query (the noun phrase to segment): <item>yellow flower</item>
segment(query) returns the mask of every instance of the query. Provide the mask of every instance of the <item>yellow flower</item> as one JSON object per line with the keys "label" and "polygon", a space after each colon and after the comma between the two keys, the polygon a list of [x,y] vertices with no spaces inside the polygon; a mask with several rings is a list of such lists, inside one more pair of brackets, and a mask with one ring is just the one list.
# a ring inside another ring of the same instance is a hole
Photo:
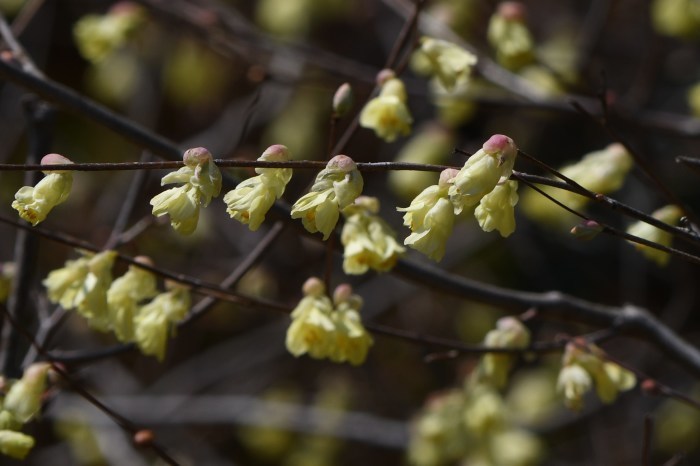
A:
{"label": "yellow flower", "polygon": [[77,309],[88,321],[91,327],[101,331],[108,331],[110,326],[107,299],[107,291],[112,282],[111,268],[118,253],[108,250],[97,254],[88,253],[80,251],[85,257],[74,261],[67,261],[63,268],[52,271],[42,283],[47,288],[49,300],[54,303],[59,303],[65,310]]}
{"label": "yellow flower", "polygon": [[359,312],[363,302],[360,296],[352,294],[352,288],[347,284],[337,286],[334,296],[335,311],[332,316],[335,327],[335,337],[329,357],[333,362],[349,362],[353,365],[360,365],[365,361],[369,347],[373,344],[373,340],[362,324]]}
{"label": "yellow flower", "polygon": [[134,319],[134,340],[143,354],[155,356],[159,361],[163,360],[166,349],[168,336],[174,333],[174,325],[185,317],[190,308],[191,300],[189,289],[183,286],[168,283],[169,291],[159,294],[148,303],[140,307]]}
{"label": "yellow flower", "polygon": [[221,174],[210,153],[205,149],[200,147],[187,150],[183,156],[184,166],[177,171],[165,175],[161,181],[161,185],[176,183],[185,183],[181,186],[164,191],[151,199],[150,203],[153,207],[152,212],[154,216],[170,215],[171,224],[177,232],[187,235],[193,233],[198,223],[200,206],[205,207],[211,202],[212,197],[218,196],[221,188]]}
{"label": "yellow flower", "polygon": [[[34,226],[43,221],[53,208],[67,200],[72,186],[72,173],[68,171],[52,171],[44,170],[46,175],[35,187],[25,186],[19,189],[15,195],[15,199],[12,203],[12,208],[18,211],[21,218],[29,222]],[[70,160],[58,154],[48,154],[42,158],[40,165],[71,164]]]}
{"label": "yellow flower", "polygon": [[583,398],[586,393],[592,389],[593,381],[590,375],[584,368],[577,364],[573,364],[562,367],[558,377],[557,386],[557,390],[563,393],[565,405],[570,409],[578,411],[583,407]]}
{"label": "yellow flower", "polygon": [[533,61],[534,57],[534,42],[525,22],[525,7],[519,2],[502,2],[489,22],[487,35],[490,44],[496,50],[498,63],[512,70],[516,70]]}
{"label": "yellow flower", "polygon": [[700,4],[695,0],[655,0],[651,6],[651,14],[652,24],[655,30],[661,34],[668,36],[682,38],[697,37],[700,24]]}
{"label": "yellow flower", "polygon": [[[264,220],[266,214],[275,201],[281,197],[292,176],[292,169],[278,168],[255,168],[258,175],[242,182],[235,189],[228,192],[224,197],[224,201],[227,205],[227,214],[244,224],[248,224],[251,231],[256,231]],[[282,145],[272,145],[257,159],[261,161],[280,162],[289,160],[289,153],[287,147]]]}
{"label": "yellow flower", "polygon": [[[520,320],[512,317],[505,317],[498,320],[496,329],[489,331],[484,340],[484,346],[496,348],[505,348],[522,349],[527,348],[530,342],[530,333]],[[508,373],[515,359],[514,355],[501,353],[487,353],[481,358],[478,375],[480,381],[484,381],[490,383],[497,388],[503,388],[508,380]]]}
{"label": "yellow flower", "polygon": [[23,433],[9,430],[0,430],[0,453],[13,458],[23,460],[34,446],[35,442],[34,438]]}
{"label": "yellow flower", "polygon": [[[134,337],[134,319],[140,302],[158,294],[156,286],[156,276],[149,271],[132,264],[126,273],[114,281],[107,292],[107,299],[109,310],[109,316],[110,326],[119,340],[123,342],[131,342]],[[136,260],[147,265],[152,265],[150,259],[140,255]]]}
{"label": "yellow flower", "polygon": [[46,387],[47,373],[50,367],[49,363],[34,363],[26,369],[21,379],[13,383],[3,401],[3,409],[11,413],[16,420],[22,423],[25,423],[32,419],[39,411],[41,407],[41,397]]}
{"label": "yellow flower", "polygon": [[471,72],[471,68],[477,63],[477,57],[473,54],[453,43],[447,41],[426,37],[421,40],[421,46],[420,51],[427,57],[430,64],[431,71],[444,87],[448,91],[453,89],[458,81],[462,83],[467,81]]}
{"label": "yellow flower", "polygon": [[494,189],[497,184],[506,182],[511,175],[517,152],[517,148],[511,138],[503,135],[494,135],[483,144],[482,148],[469,158],[453,180],[449,190],[449,196],[454,206],[455,214],[459,214],[466,208],[476,205],[483,197]]}
{"label": "yellow flower", "polygon": [[301,218],[305,229],[312,233],[321,232],[325,241],[333,230],[339,218],[339,211],[352,204],[362,191],[363,185],[363,179],[352,159],[344,155],[337,155],[330,160],[325,168],[317,175],[316,180],[309,193],[303,196],[292,205],[291,218]]}
{"label": "yellow flower", "polygon": [[505,238],[515,231],[515,226],[514,207],[518,201],[517,188],[519,184],[515,181],[508,181],[501,185],[497,185],[493,190],[482,198],[479,205],[475,210],[474,214],[481,227],[485,232],[489,232],[495,229]]}
{"label": "yellow flower", "polygon": [[93,63],[99,63],[112,53],[116,49],[124,44],[128,38],[143,22],[144,16],[141,7],[130,3],[127,7],[115,8],[105,15],[85,15],[76,24],[73,31],[75,41],[82,56]]}
{"label": "yellow flower", "polygon": [[379,208],[379,202],[376,198],[361,196],[356,199],[355,204],[346,207],[342,212],[346,219],[341,234],[341,241],[344,247],[344,256],[343,269],[346,274],[363,274],[370,268],[379,271],[388,271],[394,266],[399,256],[404,253],[405,248],[396,241],[395,234],[388,224],[377,215]]}
{"label": "yellow flower", "polygon": [[404,244],[425,254],[433,260],[438,261],[444,256],[446,242],[452,231],[455,216],[453,205],[448,199],[448,191],[451,181],[458,172],[454,169],[446,169],[441,173],[439,184],[430,186],[424,190],[412,201],[410,206],[406,208],[397,208],[398,211],[407,212],[404,216],[404,225],[409,227],[412,233],[404,240]]}
{"label": "yellow flower", "polygon": [[[665,246],[670,247],[673,239],[671,233],[659,229],[645,222],[639,221],[633,224],[627,229],[627,233],[653,242]],[[668,205],[652,213],[652,217],[670,225],[675,226],[682,216],[682,212],[679,207],[672,205]],[[660,266],[666,265],[670,259],[670,255],[666,252],[636,243],[630,243],[648,259],[654,261]]]}
{"label": "yellow flower", "polygon": [[615,400],[619,392],[628,390],[636,386],[636,378],[633,373],[616,364],[603,359],[604,353],[600,348],[592,344],[588,344],[586,348],[580,348],[576,343],[568,343],[563,358],[563,366],[559,375],[558,390],[564,392],[565,403],[570,409],[579,410],[583,405],[583,395],[595,385],[597,395],[603,403],[609,404]]}
{"label": "yellow flower", "polygon": [[[564,175],[580,184],[584,187],[596,193],[607,194],[618,190],[624,182],[626,176],[633,164],[632,158],[621,144],[613,143],[601,150],[588,153],[578,162],[564,166],[559,171]],[[543,222],[557,224],[570,224],[574,215],[567,212],[534,190],[530,190],[523,196],[522,207],[527,215],[532,219]],[[574,210],[580,211],[587,205],[590,199],[575,193],[544,185],[539,187],[543,191]]]}
{"label": "yellow flower", "polygon": [[306,354],[316,359],[322,359],[329,356],[333,348],[335,337],[335,325],[332,318],[333,306],[331,300],[325,293],[325,288],[318,278],[312,277],[305,283],[304,288],[305,297],[298,304],[291,314],[292,322],[287,332],[286,339],[286,346],[289,352],[296,357]]}
{"label": "yellow flower", "polygon": [[399,79],[392,77],[383,82],[379,95],[368,102],[361,112],[359,122],[362,127],[373,129],[377,136],[388,142],[394,141],[398,135],[409,135],[413,121],[406,104],[407,97],[404,85]]}

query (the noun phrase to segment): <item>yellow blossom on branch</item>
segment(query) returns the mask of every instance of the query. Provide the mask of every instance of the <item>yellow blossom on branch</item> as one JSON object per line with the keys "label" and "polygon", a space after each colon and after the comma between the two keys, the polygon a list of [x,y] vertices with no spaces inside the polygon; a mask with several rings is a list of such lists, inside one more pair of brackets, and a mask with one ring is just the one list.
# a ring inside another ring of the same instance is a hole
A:
{"label": "yellow blossom on branch", "polygon": [[380,76],[381,87],[379,95],[368,102],[361,112],[359,122],[362,127],[373,129],[377,136],[388,142],[392,142],[400,135],[409,135],[413,120],[406,104],[407,98],[405,87],[402,81],[395,77],[392,72],[385,70]]}

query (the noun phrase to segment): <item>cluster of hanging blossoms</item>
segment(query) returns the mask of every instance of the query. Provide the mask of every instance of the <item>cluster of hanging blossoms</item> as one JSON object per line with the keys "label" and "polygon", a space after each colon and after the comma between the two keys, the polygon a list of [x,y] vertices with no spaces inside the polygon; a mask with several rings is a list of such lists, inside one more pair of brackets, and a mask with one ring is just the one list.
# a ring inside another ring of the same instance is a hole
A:
{"label": "cluster of hanging blossoms", "polygon": [[362,298],[352,292],[352,287],[347,284],[340,285],[335,289],[332,300],[326,293],[325,286],[319,278],[311,277],[304,284],[302,290],[305,295],[291,314],[292,322],[287,332],[286,343],[288,351],[296,357],[306,354],[316,359],[329,359],[335,362],[349,362],[354,365],[363,364],[373,340],[362,324],[359,312],[363,302]]}
{"label": "cluster of hanging blossoms", "polygon": [[451,232],[456,216],[473,210],[474,216],[484,231],[498,230],[502,236],[507,237],[515,231],[514,207],[518,201],[517,182],[508,180],[511,174],[517,153],[517,148],[511,138],[503,135],[494,135],[484,143],[481,149],[469,158],[460,170],[446,169],[440,175],[439,183],[428,187],[415,198],[407,208],[397,208],[405,213],[404,224],[410,228],[412,233],[403,243],[422,252],[438,262],[445,254],[445,244]]}
{"label": "cluster of hanging blossoms", "polygon": [[[131,265],[125,274],[113,281],[111,270],[117,253],[109,250],[96,254],[80,251],[83,257],[76,260],[67,261],[64,267],[51,271],[43,282],[50,301],[68,310],[74,309],[86,318],[90,327],[103,332],[112,331],[119,340],[126,343],[134,342],[144,354],[155,356],[160,360],[164,358],[168,336],[172,334],[174,325],[185,317],[190,307],[190,296],[188,288],[166,281],[166,291],[158,292],[155,276],[149,271],[137,265]],[[147,266],[153,265],[149,258],[141,256],[136,258],[137,263]]]}

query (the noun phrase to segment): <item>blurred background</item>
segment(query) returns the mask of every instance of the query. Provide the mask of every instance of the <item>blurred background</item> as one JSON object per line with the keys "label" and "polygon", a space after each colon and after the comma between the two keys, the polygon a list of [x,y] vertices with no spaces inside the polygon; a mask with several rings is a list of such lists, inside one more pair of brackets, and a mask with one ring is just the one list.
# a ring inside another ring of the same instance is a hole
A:
{"label": "blurred background", "polygon": [[[0,8],[36,66],[52,79],[187,148],[204,146],[218,159],[255,159],[271,144],[286,144],[295,160],[327,159],[333,94],[344,81],[352,85],[356,101],[349,115],[339,120],[336,135],[342,134],[367,99],[413,6],[408,0],[146,0],[137,2],[0,0]],[[289,355],[284,346],[288,315],[222,302],[176,334],[162,363],[134,351],[82,360],[117,343],[112,335],[94,332],[76,312],[55,319],[40,280],[77,254],[70,247],[39,237],[30,304],[33,330],[52,329],[45,343],[53,354],[80,357],[66,366],[85,388],[136,424],[152,429],[163,446],[182,464],[300,465],[407,464],[412,420],[430,398],[460,386],[479,360],[475,355],[446,355],[429,345],[377,335],[365,365],[356,367]],[[461,166],[466,156],[453,148],[473,153],[495,132],[510,136],[522,150],[557,168],[615,142],[602,126],[570,105],[573,100],[600,116],[599,96],[610,105],[609,125],[644,158],[658,178],[692,209],[700,206],[699,174],[675,161],[675,156],[696,156],[700,109],[700,8],[695,1],[528,0],[522,24],[530,36],[521,54],[510,55],[488,36],[498,3],[484,0],[435,0],[425,2],[421,33],[466,44],[481,58],[467,87],[446,93],[423,75],[420,57],[406,57],[405,82],[414,123],[411,134],[388,144],[363,127],[349,140],[344,152],[360,163],[398,160]],[[473,220],[457,223],[440,268],[488,284],[535,292],[557,290],[595,303],[644,306],[693,344],[700,340],[697,300],[698,267],[674,257],[662,268],[618,238],[603,235],[583,243],[567,233],[577,220],[554,213],[537,215],[553,206],[526,199],[528,188],[521,185],[516,232],[508,238],[482,232]],[[538,437],[534,455],[501,460],[465,459],[460,464],[640,465],[646,415],[654,418],[653,464],[699,464],[700,414],[687,406],[630,390],[609,406],[591,396],[581,414],[568,411],[554,391],[561,353],[520,360],[502,399],[514,422]],[[76,173],[70,200],[57,208],[41,226],[102,246],[109,240],[130,189],[140,196],[125,225],[135,236],[118,249],[129,256],[147,255],[160,267],[217,284],[240,264],[278,218],[272,213],[258,233],[230,219],[218,198],[202,213],[196,234],[183,237],[152,215],[148,200],[159,192],[164,170]],[[345,276],[340,253],[335,254],[332,283],[351,283],[364,300],[363,320],[469,343],[480,343],[504,310],[461,299],[387,273]],[[159,464],[150,451],[133,447],[131,437],[70,389],[61,386],[47,394],[45,413],[25,430],[38,440],[28,464]],[[283,233],[237,285],[238,291],[294,307],[307,277],[324,275],[325,246],[286,219]],[[55,109],[50,149],[78,162],[124,162],[156,158],[82,115]],[[618,359],[687,394],[698,394],[697,377],[644,342],[619,336],[602,346]],[[381,199],[381,215],[403,239],[408,233],[395,207],[406,207],[418,192],[437,181],[437,174],[420,172],[366,173],[364,193]],[[26,107],[31,95],[13,84],[0,80],[0,163],[25,163],[28,148]],[[636,167],[612,197],[647,213],[668,203]],[[114,43],[78,24],[91,14],[102,21],[119,14],[133,15],[131,25]],[[535,318],[529,325],[537,342],[597,330],[583,325]],[[16,219],[10,203],[25,174],[0,171],[0,214]],[[0,224],[0,263],[12,263],[18,229]],[[302,194],[316,173],[298,169],[283,198],[289,205]],[[600,206],[588,205],[589,214],[623,230],[633,221]],[[515,170],[546,176],[536,165],[518,159]],[[253,175],[253,170],[227,170],[240,179]],[[429,260],[410,249],[406,257],[426,264]],[[458,464],[456,457],[421,464]],[[502,448],[520,448],[515,440]]]}

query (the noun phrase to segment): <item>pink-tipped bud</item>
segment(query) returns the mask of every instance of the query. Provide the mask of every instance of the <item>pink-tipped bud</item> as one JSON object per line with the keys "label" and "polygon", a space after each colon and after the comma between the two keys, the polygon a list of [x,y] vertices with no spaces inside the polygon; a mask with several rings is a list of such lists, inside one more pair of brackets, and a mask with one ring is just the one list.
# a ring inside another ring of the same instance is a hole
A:
{"label": "pink-tipped bud", "polygon": [[183,160],[186,165],[191,166],[198,165],[204,163],[213,159],[212,155],[206,148],[200,147],[187,149],[183,155]]}
{"label": "pink-tipped bud", "polygon": [[138,14],[142,12],[143,8],[139,5],[134,2],[124,0],[126,1],[121,1],[113,5],[109,10],[109,15],[125,15]]}
{"label": "pink-tipped bud", "polygon": [[378,73],[376,77],[376,81],[377,85],[381,86],[387,81],[396,77],[396,75],[394,71],[390,69],[383,69]]}
{"label": "pink-tipped bud", "polygon": [[333,301],[336,306],[340,304],[349,300],[352,295],[353,290],[351,284],[339,284],[335,289],[333,293]]}
{"label": "pink-tipped bud", "polygon": [[327,165],[327,168],[336,168],[346,173],[356,169],[356,165],[354,161],[349,157],[341,154],[342,155],[337,155],[330,159]]}
{"label": "pink-tipped bud", "polygon": [[302,287],[303,294],[307,296],[318,296],[322,295],[325,291],[325,286],[322,280],[317,277],[309,277],[305,282]]}
{"label": "pink-tipped bud", "polygon": [[333,98],[333,112],[336,117],[341,117],[348,113],[348,111],[352,108],[354,101],[354,94],[352,88],[349,83],[343,83],[336,91]]}
{"label": "pink-tipped bud", "polygon": [[51,153],[44,156],[41,160],[41,165],[55,165],[68,164],[72,164],[73,162],[67,158],[59,154],[55,153]]}
{"label": "pink-tipped bud", "polygon": [[269,146],[263,153],[260,158],[260,160],[272,162],[283,162],[289,160],[289,151],[287,147],[283,145],[279,144],[274,144],[276,145]]}
{"label": "pink-tipped bud", "polygon": [[526,18],[526,14],[527,12],[526,7],[523,3],[514,1],[508,1],[506,2],[501,2],[498,6],[497,14],[505,19],[509,21],[524,21]]}
{"label": "pink-tipped bud", "polygon": [[440,173],[439,182],[438,184],[441,186],[447,186],[459,173],[459,169],[449,168],[444,170]]}
{"label": "pink-tipped bud", "polygon": [[583,240],[590,240],[594,238],[603,231],[603,226],[597,222],[593,220],[587,220],[582,223],[573,227],[569,232],[573,235],[578,239]]}
{"label": "pink-tipped bud", "polygon": [[133,438],[134,444],[140,447],[145,447],[151,445],[155,439],[155,435],[152,430],[146,429],[142,429],[134,433]]}
{"label": "pink-tipped bud", "polygon": [[492,153],[501,152],[505,150],[510,146],[514,146],[513,140],[507,136],[498,134],[492,136],[484,143],[482,147],[484,151],[488,153]]}

